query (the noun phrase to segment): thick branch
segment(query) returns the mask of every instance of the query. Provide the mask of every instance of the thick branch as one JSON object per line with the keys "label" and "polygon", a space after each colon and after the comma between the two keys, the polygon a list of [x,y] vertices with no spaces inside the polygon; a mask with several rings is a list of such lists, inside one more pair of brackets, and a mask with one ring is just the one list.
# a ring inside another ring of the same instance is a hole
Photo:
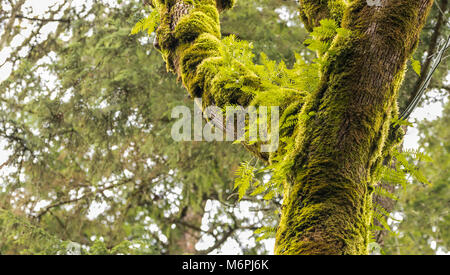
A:
{"label": "thick branch", "polygon": [[[223,108],[234,105],[246,107],[251,105],[260,106],[279,106],[282,113],[290,104],[300,105],[305,93],[292,89],[288,89],[269,87],[264,86],[259,76],[251,69],[251,65],[245,64],[233,56],[227,55],[225,47],[221,39],[219,15],[215,0],[197,0],[190,4],[182,0],[178,0],[171,4],[160,1],[153,2],[158,9],[161,16],[161,24],[157,30],[157,45],[161,51],[169,69],[177,74],[192,97],[202,99],[203,108],[214,105]],[[267,153],[262,153],[256,149],[258,145],[246,147],[261,159],[266,161],[270,158]],[[267,100],[269,94],[279,94]]]}

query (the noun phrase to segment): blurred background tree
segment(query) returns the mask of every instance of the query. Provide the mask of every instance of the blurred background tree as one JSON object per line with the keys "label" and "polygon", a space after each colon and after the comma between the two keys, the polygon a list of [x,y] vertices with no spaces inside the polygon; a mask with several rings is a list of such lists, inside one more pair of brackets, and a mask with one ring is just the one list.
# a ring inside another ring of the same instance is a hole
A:
{"label": "blurred background tree", "polygon": [[450,197],[450,102],[447,101],[442,117],[432,121],[426,121],[419,123],[419,127],[421,135],[420,142],[420,148],[429,154],[433,159],[433,163],[423,164],[423,169],[432,184],[431,186],[424,186],[416,181],[400,192],[399,201],[395,208],[401,221],[393,223],[394,234],[389,234],[386,239],[385,250],[386,254],[425,254],[448,253],[450,248],[450,212],[449,214]]}
{"label": "blurred background tree", "polygon": [[[82,1],[52,1],[47,10],[38,12],[32,8],[31,1],[19,0],[0,0],[0,134],[4,147],[0,185],[0,254],[35,253],[47,254],[66,253],[73,244],[79,245],[83,253],[196,254],[228,252],[251,254],[269,254],[270,246],[256,240],[253,231],[259,227],[276,225],[279,199],[268,203],[245,196],[239,203],[233,189],[234,172],[242,161],[252,159],[242,148],[225,143],[174,142],[170,134],[172,108],[178,105],[193,107],[182,88],[166,70],[160,55],[152,46],[153,36],[128,36],[135,22],[149,14],[140,1],[92,1],[92,5]],[[223,35],[235,34],[239,38],[252,42],[256,52],[265,52],[269,58],[291,65],[294,61],[294,51],[312,59],[314,55],[302,43],[308,36],[297,16],[296,1],[268,0],[240,0],[235,8],[222,15]],[[422,188],[413,183],[399,203],[391,202],[390,210],[395,209],[406,217],[398,228],[400,238],[386,237],[386,253],[432,253],[430,239],[436,240],[439,247],[448,247],[448,189],[449,179],[443,176],[449,156],[443,153],[439,144],[423,146],[436,162],[427,167],[431,180],[443,184],[437,198],[432,191],[437,185]],[[427,62],[437,47],[438,41],[449,34],[447,0],[440,0],[433,8],[415,58],[422,63],[422,77],[429,69]],[[448,58],[436,72],[431,85],[437,95],[427,99],[444,101],[448,96]],[[443,222],[417,224],[413,218],[414,205],[420,196],[423,204],[444,216]],[[405,107],[423,79],[409,69],[401,93],[401,106]],[[430,126],[420,128],[424,135],[437,136]],[[439,123],[444,131],[449,122],[443,118]],[[380,234],[378,241],[382,244],[386,234]],[[415,192],[411,188],[421,188]]]}

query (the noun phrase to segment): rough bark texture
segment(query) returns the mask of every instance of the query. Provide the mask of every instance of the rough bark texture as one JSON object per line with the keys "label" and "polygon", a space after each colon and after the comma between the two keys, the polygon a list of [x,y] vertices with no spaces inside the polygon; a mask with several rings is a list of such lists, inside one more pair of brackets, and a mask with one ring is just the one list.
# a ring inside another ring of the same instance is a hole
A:
{"label": "rough bark texture", "polygon": [[[350,35],[339,34],[334,39],[326,58],[326,64],[322,70],[320,89],[306,97],[301,92],[293,90],[265,90],[257,76],[247,67],[234,60],[239,70],[232,75],[228,75],[219,67],[227,65],[221,53],[219,14],[216,5],[223,7],[214,0],[191,1],[173,0],[152,2],[160,11],[162,24],[157,31],[158,43],[169,69],[177,73],[190,94],[203,99],[204,106],[215,104],[220,107],[232,104],[246,105],[279,105],[282,110],[289,109],[294,105],[299,110],[298,121],[289,149],[282,153],[285,160],[290,163],[286,177],[284,200],[281,219],[277,232],[275,253],[280,254],[366,254],[372,215],[372,195],[375,169],[381,164],[386,154],[397,141],[398,133],[389,131],[391,116],[397,112],[396,95],[403,76],[406,62],[416,47],[419,34],[433,0],[381,0],[382,7],[368,6],[366,0],[352,0],[348,7],[345,1],[300,1],[301,7],[300,14],[308,29],[312,29],[324,18],[330,17],[336,20],[342,27],[351,31]],[[227,88],[229,83],[237,81],[242,83],[241,88]],[[267,94],[271,95],[270,104],[265,101]]]}

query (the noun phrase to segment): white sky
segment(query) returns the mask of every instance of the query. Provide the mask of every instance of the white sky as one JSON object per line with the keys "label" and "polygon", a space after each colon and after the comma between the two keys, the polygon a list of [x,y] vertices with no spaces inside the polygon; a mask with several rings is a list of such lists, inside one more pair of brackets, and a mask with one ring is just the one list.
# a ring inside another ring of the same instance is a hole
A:
{"label": "white sky", "polygon": [[[443,106],[447,101],[447,98],[445,98],[444,103],[438,102],[426,104],[425,106],[415,109],[411,115],[409,122],[428,120],[429,121],[434,120],[442,116]],[[404,147],[410,149],[418,149],[419,133],[417,127],[409,127],[405,136],[404,141]],[[429,91],[429,95],[433,96],[433,91]]]}
{"label": "white sky", "polygon": [[[412,114],[410,121],[427,119],[430,120],[436,119],[437,117],[441,116],[443,108],[442,103],[433,103],[417,109]],[[32,16],[43,16],[48,7],[61,1],[53,0],[27,0],[26,5],[33,8],[33,12]],[[405,138],[404,147],[417,149],[419,140],[418,131],[415,127],[410,127]],[[220,252],[217,252],[213,254],[235,254],[237,253],[239,246],[234,239],[226,242]],[[105,205],[97,204],[99,205],[93,205],[89,214],[91,218],[94,218],[105,209]],[[0,165],[8,159],[9,153],[3,150],[4,141],[0,140]],[[10,73],[11,68],[7,66],[0,67],[0,81],[6,79]],[[204,239],[197,244],[197,249],[206,249],[212,244],[212,240]],[[0,64],[2,64],[9,54],[9,49],[5,49],[0,52]],[[273,253],[274,239],[271,239],[263,241],[268,249]],[[244,234],[239,238],[243,243],[252,242],[251,234]],[[242,215],[250,215],[249,206],[247,205],[243,205],[240,209]],[[91,1],[87,1],[75,0],[72,2],[76,5],[93,3]],[[210,201],[207,205],[208,211],[216,207],[221,207]],[[57,24],[51,24],[45,31],[48,33],[55,30]],[[12,42],[16,45],[18,44],[25,38],[22,35]],[[206,226],[207,221],[206,220],[202,226]],[[111,0],[110,3],[117,3]],[[27,27],[25,24],[21,27]],[[5,173],[5,171],[1,171],[1,173]],[[25,32],[30,31],[25,29]]]}

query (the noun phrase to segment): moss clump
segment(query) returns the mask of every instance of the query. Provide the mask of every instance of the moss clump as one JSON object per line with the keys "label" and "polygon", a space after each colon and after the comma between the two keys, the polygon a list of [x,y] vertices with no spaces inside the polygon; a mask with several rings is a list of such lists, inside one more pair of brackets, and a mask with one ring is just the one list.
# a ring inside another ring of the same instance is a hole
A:
{"label": "moss clump", "polygon": [[[240,88],[232,85],[236,80],[235,76],[230,76],[223,67],[228,66],[223,58],[223,45],[221,41],[219,13],[214,0],[200,0],[180,1],[167,1],[159,6],[162,18],[161,25],[157,31],[157,39],[167,63],[168,69],[177,73],[190,94],[194,97],[203,97],[205,104],[216,104],[221,107],[227,104],[237,104],[248,105],[253,95],[249,89],[257,90],[259,82],[258,77],[242,64],[234,60],[231,67],[236,69],[234,73],[242,84]],[[221,8],[230,8],[235,1],[216,1]],[[248,89],[242,89],[243,85]]]}
{"label": "moss clump", "polygon": [[209,34],[215,36],[216,38],[220,38],[220,27],[218,23],[218,14],[212,14],[212,16],[205,12],[194,9],[189,15],[181,18],[176,26],[174,31],[175,37],[181,43],[186,43],[194,41],[198,37],[203,34]]}
{"label": "moss clump", "polygon": [[344,15],[344,12],[347,6],[344,0],[333,0],[327,2],[327,7],[329,11],[330,15],[330,19],[331,18],[340,25],[341,22]]}

